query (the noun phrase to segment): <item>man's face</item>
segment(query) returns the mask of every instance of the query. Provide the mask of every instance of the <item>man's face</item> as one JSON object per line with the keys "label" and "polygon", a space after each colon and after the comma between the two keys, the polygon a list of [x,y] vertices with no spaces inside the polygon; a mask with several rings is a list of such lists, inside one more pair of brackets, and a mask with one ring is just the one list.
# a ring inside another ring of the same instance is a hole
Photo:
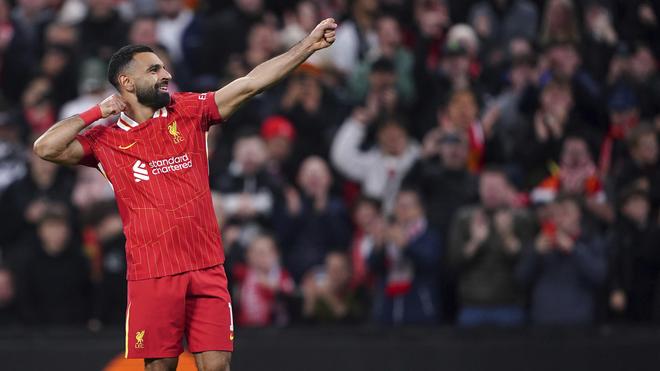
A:
{"label": "man's face", "polygon": [[331,186],[332,178],[327,165],[324,160],[318,157],[310,157],[304,161],[300,168],[298,179],[299,184],[306,193],[311,195],[326,194]]}
{"label": "man's face", "polygon": [[399,156],[404,153],[407,147],[408,141],[406,132],[401,127],[394,125],[387,125],[378,131],[378,141],[382,151],[391,156]]}
{"label": "man's face", "polygon": [[457,142],[444,142],[440,144],[439,150],[442,163],[447,169],[454,170],[461,170],[466,168],[468,158],[469,150],[467,141],[462,138]]}
{"label": "man's face", "polygon": [[634,196],[627,200],[622,207],[622,214],[640,224],[646,224],[650,210],[650,206],[648,200],[641,196]]}
{"label": "man's face", "polygon": [[451,121],[460,128],[466,128],[475,121],[478,115],[478,107],[474,97],[470,92],[462,92],[456,94],[451,100],[448,107],[449,116]]}
{"label": "man's face", "polygon": [[579,231],[581,223],[582,214],[579,206],[574,200],[565,200],[559,204],[556,210],[555,221],[557,224],[558,229],[570,235],[574,234]]}
{"label": "man's face", "polygon": [[424,212],[420,204],[419,196],[415,193],[410,191],[401,191],[396,199],[394,212],[397,222],[406,224],[407,223],[413,222],[424,216]]}
{"label": "man's face", "polygon": [[589,151],[586,144],[583,140],[579,139],[569,139],[565,144],[562,152],[561,159],[561,164],[562,168],[568,169],[582,167],[588,165],[590,162],[590,156]]}
{"label": "man's face", "polygon": [[277,249],[272,239],[264,237],[260,237],[255,239],[249,249],[247,257],[249,266],[264,271],[268,271],[274,268],[278,262],[278,256]]}
{"label": "man's face", "polygon": [[133,56],[133,61],[126,74],[134,81],[134,92],[137,98],[138,102],[150,108],[158,109],[163,107],[170,103],[170,95],[168,89],[168,84],[172,77],[170,73],[165,69],[164,64],[156,54],[152,53],[140,53]]}
{"label": "man's face", "polygon": [[507,206],[511,191],[510,187],[507,180],[503,174],[496,172],[483,172],[480,178],[479,190],[481,201],[483,205],[486,209],[495,209],[495,208]]}
{"label": "man's face", "polygon": [[394,46],[401,44],[401,36],[399,26],[395,18],[389,17],[384,17],[378,20],[377,29],[379,40],[382,44]]}
{"label": "man's face", "polygon": [[657,163],[658,159],[658,144],[656,136],[653,134],[646,134],[639,138],[638,142],[632,151],[635,159],[643,164],[648,165],[652,165]]}

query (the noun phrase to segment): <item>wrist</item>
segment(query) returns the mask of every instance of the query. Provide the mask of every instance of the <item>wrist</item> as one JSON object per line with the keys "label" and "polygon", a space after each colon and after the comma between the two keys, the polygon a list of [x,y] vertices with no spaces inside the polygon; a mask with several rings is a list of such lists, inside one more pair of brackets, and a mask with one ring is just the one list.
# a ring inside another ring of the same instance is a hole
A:
{"label": "wrist", "polygon": [[99,105],[96,105],[86,111],[79,114],[79,116],[84,122],[86,127],[87,126],[103,117],[102,111]]}

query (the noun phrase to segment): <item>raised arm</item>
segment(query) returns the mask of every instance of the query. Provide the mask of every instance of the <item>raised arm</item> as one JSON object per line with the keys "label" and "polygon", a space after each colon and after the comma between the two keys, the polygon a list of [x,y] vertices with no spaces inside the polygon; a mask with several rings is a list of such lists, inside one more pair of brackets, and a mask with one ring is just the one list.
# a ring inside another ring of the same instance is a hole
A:
{"label": "raised arm", "polygon": [[83,147],[76,137],[79,132],[88,125],[99,119],[108,117],[112,115],[117,114],[125,109],[126,105],[119,95],[112,95],[98,105],[87,111],[79,115],[75,115],[60,121],[51,127],[36,140],[33,146],[34,152],[42,159],[60,164],[71,165],[78,164],[84,155]]}
{"label": "raised arm", "polygon": [[337,26],[333,18],[328,18],[319,23],[310,34],[286,52],[280,55],[260,64],[244,77],[237,79],[215,92],[215,100],[222,118],[226,119],[239,108],[241,104],[281,80],[301,64],[316,51],[330,46],[335,40],[335,30]]}

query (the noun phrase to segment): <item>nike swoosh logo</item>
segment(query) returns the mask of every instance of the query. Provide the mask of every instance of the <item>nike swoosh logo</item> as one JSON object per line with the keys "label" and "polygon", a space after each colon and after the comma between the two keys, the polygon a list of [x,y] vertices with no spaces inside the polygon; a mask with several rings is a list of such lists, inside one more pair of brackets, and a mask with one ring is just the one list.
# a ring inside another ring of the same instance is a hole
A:
{"label": "nike swoosh logo", "polygon": [[130,148],[138,142],[136,141],[126,146],[118,146],[119,149],[125,150]]}

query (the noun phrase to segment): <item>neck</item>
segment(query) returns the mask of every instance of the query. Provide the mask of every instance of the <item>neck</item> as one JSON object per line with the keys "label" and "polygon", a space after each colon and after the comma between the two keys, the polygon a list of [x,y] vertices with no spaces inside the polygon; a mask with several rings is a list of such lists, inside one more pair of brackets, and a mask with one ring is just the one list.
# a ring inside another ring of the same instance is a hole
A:
{"label": "neck", "polygon": [[127,107],[125,111],[125,114],[138,123],[141,123],[151,118],[156,110],[150,107],[144,105],[138,102],[136,97],[132,95],[130,96],[123,94],[122,96],[127,103]]}

